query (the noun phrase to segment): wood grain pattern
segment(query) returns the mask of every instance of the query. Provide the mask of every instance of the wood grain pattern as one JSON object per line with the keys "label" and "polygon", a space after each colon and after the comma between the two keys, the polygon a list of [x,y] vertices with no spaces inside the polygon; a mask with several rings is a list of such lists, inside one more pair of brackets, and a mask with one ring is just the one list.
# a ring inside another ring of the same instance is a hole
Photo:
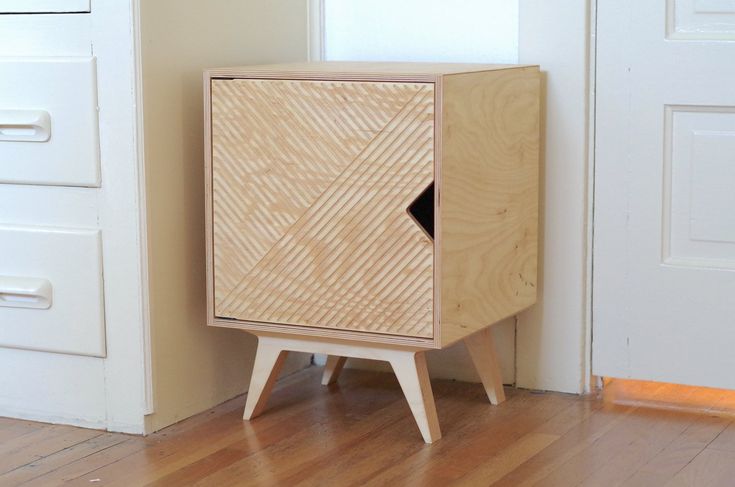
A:
{"label": "wood grain pattern", "polygon": [[539,143],[539,76],[537,67],[449,75],[442,77],[442,152],[440,166],[440,228],[437,240],[441,272],[438,284],[440,288],[441,344],[445,346],[517,312],[535,302],[537,269]]}
{"label": "wood grain pattern", "polygon": [[327,358],[322,377],[321,385],[328,385],[336,383],[343,368],[346,362],[346,357],[330,355]]}
{"label": "wood grain pattern", "polygon": [[[273,390],[269,413],[247,424],[239,417],[246,398],[242,396],[145,438],[60,427],[6,419],[0,420],[0,437],[4,441],[0,485],[31,487],[69,485],[139,486],[228,485],[350,486],[411,485],[426,487],[454,485],[506,486],[559,485],[619,485],[630,487],[732,485],[735,449],[716,440],[732,430],[735,411],[727,401],[700,389],[648,385],[642,390],[630,386],[628,381],[613,381],[600,396],[586,397],[506,389],[508,400],[498,408],[488,408],[481,385],[432,380],[439,416],[447,428],[443,440],[430,446],[416,440],[417,432],[396,378],[392,375],[345,369],[337,387],[320,387],[321,368],[314,367],[280,379]],[[675,403],[656,409],[684,395],[688,404],[705,396],[709,404],[698,412],[683,410]],[[733,391],[718,391],[732,403]],[[644,392],[645,400],[634,398],[635,392]],[[624,406],[616,401],[625,395]]]}
{"label": "wood grain pattern", "polygon": [[473,363],[480,377],[491,404],[497,405],[505,401],[502,377],[491,329],[488,327],[463,340]]}
{"label": "wood grain pattern", "polygon": [[265,408],[268,399],[282,368],[287,355],[287,351],[270,345],[267,341],[259,340],[258,346],[250,382],[248,388],[248,398],[244,410],[243,419],[248,420],[258,416]]}
{"label": "wood grain pattern", "polygon": [[432,443],[441,439],[441,433],[425,357],[425,352],[395,354],[389,360],[416,421],[425,443]]}
{"label": "wood grain pattern", "polygon": [[217,317],[431,338],[433,334],[433,243],[406,213],[406,208],[433,180],[434,89],[432,84],[406,83],[355,83],[282,80],[213,80],[212,85],[212,151],[214,262],[214,304]]}

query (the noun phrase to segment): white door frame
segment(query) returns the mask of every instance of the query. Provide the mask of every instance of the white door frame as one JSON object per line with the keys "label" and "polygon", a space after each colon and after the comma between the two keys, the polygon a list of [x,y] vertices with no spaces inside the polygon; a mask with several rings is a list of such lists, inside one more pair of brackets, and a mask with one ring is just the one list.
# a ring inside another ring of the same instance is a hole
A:
{"label": "white door frame", "polygon": [[[521,63],[539,64],[546,73],[545,129],[546,139],[542,146],[544,156],[545,188],[542,192],[542,235],[546,234],[543,253],[554,258],[540,267],[540,300],[534,307],[518,316],[516,360],[516,380],[519,387],[575,393],[589,392],[593,386],[591,371],[591,355],[592,319],[591,301],[594,151],[594,55],[596,0],[563,0],[555,3],[542,0],[520,0],[519,58]],[[323,60],[324,44],[324,17],[323,0],[309,0],[309,45],[310,61]]]}
{"label": "white door frame", "polygon": [[593,265],[594,249],[593,245],[594,223],[594,191],[596,132],[596,114],[597,26],[597,0],[589,0],[589,16],[588,83],[588,132],[587,136],[588,156],[586,212],[586,238],[585,307],[584,323],[585,365],[583,371],[583,393],[590,393],[602,387],[601,378],[592,375],[592,365],[593,311],[592,307],[593,299]]}

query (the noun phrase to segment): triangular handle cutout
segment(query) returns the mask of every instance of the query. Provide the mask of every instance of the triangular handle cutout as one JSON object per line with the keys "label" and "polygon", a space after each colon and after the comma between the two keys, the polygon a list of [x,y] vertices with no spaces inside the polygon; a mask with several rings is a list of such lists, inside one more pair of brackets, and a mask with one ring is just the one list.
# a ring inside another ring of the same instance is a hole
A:
{"label": "triangular handle cutout", "polygon": [[433,241],[434,237],[434,183],[432,182],[411,204],[406,211],[412,218]]}

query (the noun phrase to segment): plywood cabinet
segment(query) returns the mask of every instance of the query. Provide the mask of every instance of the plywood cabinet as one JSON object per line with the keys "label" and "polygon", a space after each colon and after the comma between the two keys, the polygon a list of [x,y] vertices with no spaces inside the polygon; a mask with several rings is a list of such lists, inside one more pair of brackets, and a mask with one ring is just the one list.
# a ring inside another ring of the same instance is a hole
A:
{"label": "plywood cabinet", "polygon": [[[484,343],[492,357],[487,327],[534,303],[536,294],[539,114],[539,73],[534,66],[425,64],[313,63],[217,69],[205,73],[208,284],[209,325],[241,328],[259,335],[271,348],[272,366],[278,363],[279,350],[299,349],[390,360],[395,368],[407,363],[425,400],[427,383],[422,351],[441,348],[463,339]],[[438,437],[438,425],[427,424],[422,430],[428,442]],[[389,359],[402,352],[413,356],[415,360]],[[487,370],[483,377],[498,378],[497,370]],[[483,356],[476,346],[471,356]]]}

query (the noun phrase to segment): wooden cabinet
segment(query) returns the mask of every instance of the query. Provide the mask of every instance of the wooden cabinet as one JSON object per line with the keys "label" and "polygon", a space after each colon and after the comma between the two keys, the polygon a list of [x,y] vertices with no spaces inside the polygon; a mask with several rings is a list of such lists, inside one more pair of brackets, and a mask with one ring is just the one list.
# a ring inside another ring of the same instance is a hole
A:
{"label": "wooden cabinet", "polygon": [[539,72],[534,66],[427,64],[315,63],[215,69],[205,73],[208,288],[208,324],[243,329],[259,335],[258,358],[245,416],[260,412],[285,350],[324,352],[331,355],[324,382],[334,381],[345,356],[385,359],[392,363],[411,405],[427,442],[439,438],[423,356],[424,350],[439,349],[465,338],[490,394],[502,398],[502,390],[487,327],[534,303],[536,297],[538,202]]}

